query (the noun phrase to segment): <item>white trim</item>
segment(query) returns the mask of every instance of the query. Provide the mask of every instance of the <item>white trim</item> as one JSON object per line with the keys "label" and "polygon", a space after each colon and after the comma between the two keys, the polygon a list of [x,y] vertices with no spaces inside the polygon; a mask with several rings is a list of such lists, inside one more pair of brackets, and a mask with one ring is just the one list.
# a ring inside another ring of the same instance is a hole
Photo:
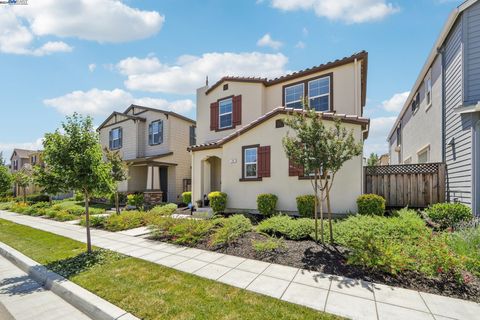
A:
{"label": "white trim", "polygon": [[471,105],[464,105],[454,108],[454,112],[458,114],[480,112],[480,102],[477,102],[477,104]]}
{"label": "white trim", "polygon": [[425,162],[421,162],[423,163],[427,163],[430,162],[430,144],[429,144],[425,146],[416,151],[417,157],[417,162],[420,163],[419,158],[421,154],[426,153],[426,157],[427,157]]}
{"label": "white trim", "polygon": [[406,158],[403,162],[405,164],[411,164],[412,162],[412,157],[410,156]]}
{"label": "white trim", "polygon": [[[432,99],[433,101],[432,93],[433,89],[432,76],[432,72],[431,67],[427,74],[424,81],[425,93],[425,97],[426,105],[425,112],[427,112],[432,105]],[[430,100],[429,102],[427,98],[427,97],[429,92]]]}
{"label": "white trim", "polygon": [[[248,148],[244,149],[244,158],[245,160],[243,166],[244,164],[244,178],[257,178],[258,176],[258,148],[256,147],[251,147],[253,148]],[[250,150],[255,150],[256,156],[256,161],[254,162],[247,162],[247,151]],[[249,176],[248,173],[247,169],[247,165],[253,165],[251,164],[255,164],[255,175],[253,176]]]}
{"label": "white trim", "polygon": [[[289,86],[287,86],[284,88],[285,106],[286,107],[288,107],[289,104],[292,104],[297,103],[302,101],[303,95],[303,94],[305,91],[304,83],[300,83]],[[302,91],[302,94],[299,100],[297,100],[291,101],[287,103],[287,89],[295,87],[298,87],[296,86],[301,86],[302,88],[301,93]]]}
{"label": "white trim", "polygon": [[[233,100],[232,98],[228,98],[219,101],[219,114],[218,123],[219,129],[223,129],[232,127],[233,125]],[[231,109],[231,111],[229,112],[221,113],[221,109],[220,104],[225,101],[230,101]],[[229,125],[221,127],[221,117],[230,114],[232,115],[231,120]]]}
{"label": "white trim", "polygon": [[[323,110],[323,111],[329,111],[331,108],[331,102],[330,91],[331,85],[330,80],[330,76],[325,76],[327,77],[323,77],[315,79],[308,81],[307,86],[307,93],[308,103],[310,107],[310,100],[317,98],[328,96],[328,106],[327,110]],[[326,94],[322,94],[315,96],[310,97],[310,83],[314,82],[315,81],[320,81],[324,79],[327,79],[328,81],[328,91]],[[318,110],[318,111],[322,111],[322,110]]]}

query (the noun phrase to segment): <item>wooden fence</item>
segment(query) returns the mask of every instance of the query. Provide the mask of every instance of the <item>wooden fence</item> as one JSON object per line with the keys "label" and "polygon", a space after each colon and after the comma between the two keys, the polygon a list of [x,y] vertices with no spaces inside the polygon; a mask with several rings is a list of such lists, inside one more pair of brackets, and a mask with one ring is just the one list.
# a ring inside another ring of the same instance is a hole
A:
{"label": "wooden fence", "polygon": [[364,168],[364,192],[376,194],[384,197],[389,208],[401,207],[424,208],[431,204],[445,201],[445,163],[427,163],[425,164],[413,164],[399,165],[377,166],[368,166]]}

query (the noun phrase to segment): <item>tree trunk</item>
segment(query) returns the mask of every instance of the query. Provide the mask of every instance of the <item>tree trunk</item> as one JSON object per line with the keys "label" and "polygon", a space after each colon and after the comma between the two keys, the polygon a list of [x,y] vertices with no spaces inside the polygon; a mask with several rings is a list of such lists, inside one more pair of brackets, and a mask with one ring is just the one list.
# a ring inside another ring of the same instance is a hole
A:
{"label": "tree trunk", "polygon": [[324,243],[324,226],[323,219],[324,221],[323,210],[323,189],[321,189],[321,193],[320,200],[321,198],[320,205],[320,221],[321,237],[321,241],[323,245]]}
{"label": "tree trunk", "polygon": [[89,196],[87,191],[85,191],[85,205],[86,223],[87,241],[87,252],[90,253],[92,252],[91,240],[90,231],[89,211]]}
{"label": "tree trunk", "polygon": [[330,239],[330,243],[333,244],[334,242],[333,234],[332,217],[332,213],[330,201],[330,197],[329,190],[328,181],[327,179],[326,186],[326,197],[328,214],[329,224]]}
{"label": "tree trunk", "polygon": [[49,205],[52,206],[52,201],[53,203],[52,197],[53,196],[49,195]]}
{"label": "tree trunk", "polygon": [[118,215],[120,214],[119,201],[119,195],[117,190],[115,193],[115,202],[116,214]]}
{"label": "tree trunk", "polygon": [[318,201],[318,181],[316,176],[315,179],[314,189],[315,193],[315,202],[314,214],[315,228],[315,242],[318,243]]}
{"label": "tree trunk", "polygon": [[23,198],[25,204],[26,202],[26,187],[22,187],[23,194]]}

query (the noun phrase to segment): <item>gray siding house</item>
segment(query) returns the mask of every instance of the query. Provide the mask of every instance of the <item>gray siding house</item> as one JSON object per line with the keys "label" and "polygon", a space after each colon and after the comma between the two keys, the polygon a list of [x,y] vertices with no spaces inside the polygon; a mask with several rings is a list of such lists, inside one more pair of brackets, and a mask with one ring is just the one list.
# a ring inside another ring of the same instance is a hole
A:
{"label": "gray siding house", "polygon": [[476,214],[480,216],[480,1],[472,0],[463,3],[451,13],[421,71],[401,112],[388,136],[390,164],[398,164],[435,162],[445,162],[447,166],[446,196],[449,201],[457,201],[469,205]]}

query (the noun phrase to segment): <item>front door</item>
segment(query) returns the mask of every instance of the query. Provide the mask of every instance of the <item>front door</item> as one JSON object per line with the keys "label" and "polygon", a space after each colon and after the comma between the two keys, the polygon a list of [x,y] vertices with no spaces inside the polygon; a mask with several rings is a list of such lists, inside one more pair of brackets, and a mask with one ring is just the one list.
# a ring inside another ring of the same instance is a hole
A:
{"label": "front door", "polygon": [[168,200],[168,167],[160,167],[160,188],[162,192],[162,202],[167,202]]}

